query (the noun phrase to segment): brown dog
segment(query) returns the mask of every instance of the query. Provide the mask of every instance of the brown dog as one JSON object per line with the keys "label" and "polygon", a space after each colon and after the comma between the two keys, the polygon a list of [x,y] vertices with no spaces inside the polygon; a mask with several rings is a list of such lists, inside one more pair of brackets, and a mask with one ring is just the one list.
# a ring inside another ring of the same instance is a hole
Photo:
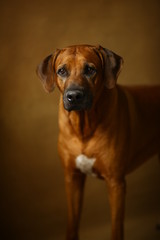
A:
{"label": "brown dog", "polygon": [[65,172],[65,179],[68,204],[68,217],[67,240],[78,240],[78,231],[82,204],[83,192],[85,180],[87,174],[92,174],[105,180],[107,184],[111,209],[112,229],[112,240],[123,240],[123,229],[125,197],[125,176],[148,159],[154,154],[160,153],[160,86],[144,87],[123,87],[116,85],[116,81],[121,70],[123,62],[122,58],[116,54],[100,46],[79,45],[57,50],[54,54],[49,56],[38,66],[37,73],[41,80],[46,91],[51,92],[56,84],[61,92],[59,110],[59,127],[60,131],[58,144],[60,156],[62,160]]}

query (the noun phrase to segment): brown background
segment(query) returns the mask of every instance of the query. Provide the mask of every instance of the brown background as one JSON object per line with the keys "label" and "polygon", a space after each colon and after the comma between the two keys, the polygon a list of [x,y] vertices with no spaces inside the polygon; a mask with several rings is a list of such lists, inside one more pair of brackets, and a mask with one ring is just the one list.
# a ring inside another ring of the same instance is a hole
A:
{"label": "brown background", "polygon": [[[58,89],[51,95],[45,93],[35,73],[36,66],[43,58],[51,53],[57,48],[61,48],[69,45],[82,43],[99,44],[110,49],[123,56],[125,64],[118,83],[125,84],[151,84],[160,83],[160,53],[159,49],[160,39],[160,5],[158,0],[145,1],[101,0],[83,1],[69,0],[65,1],[61,0],[34,0],[18,1],[0,0],[0,21],[1,29],[0,46],[1,50],[0,57],[0,103],[1,107],[0,124],[1,131],[0,136],[1,186],[1,219],[3,228],[0,232],[0,239],[63,240],[64,236],[66,223],[66,203],[63,178],[63,171],[57,153],[57,140],[58,128],[57,124],[58,102]],[[128,187],[126,213],[126,240],[156,240],[160,239],[160,231],[156,231],[156,225],[160,220],[160,167],[157,156],[127,177]],[[109,210],[105,183],[89,177],[87,182],[81,228],[81,239],[104,240],[110,231]]]}

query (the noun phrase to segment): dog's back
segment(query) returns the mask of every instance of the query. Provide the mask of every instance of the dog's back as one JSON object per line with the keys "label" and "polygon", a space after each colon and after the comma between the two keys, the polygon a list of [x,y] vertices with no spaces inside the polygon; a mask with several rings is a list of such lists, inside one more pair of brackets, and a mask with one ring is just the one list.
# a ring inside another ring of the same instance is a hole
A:
{"label": "dog's back", "polygon": [[124,87],[128,100],[130,115],[130,122],[132,131],[131,135],[132,147],[132,151],[134,164],[130,168],[134,168],[143,163],[148,158],[155,154],[160,154],[160,86],[138,86],[134,87]]}

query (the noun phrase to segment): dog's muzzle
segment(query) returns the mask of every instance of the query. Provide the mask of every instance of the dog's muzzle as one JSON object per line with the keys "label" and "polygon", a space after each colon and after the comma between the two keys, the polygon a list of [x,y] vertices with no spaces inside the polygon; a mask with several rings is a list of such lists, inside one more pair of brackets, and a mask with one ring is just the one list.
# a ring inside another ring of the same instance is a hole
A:
{"label": "dog's muzzle", "polygon": [[64,108],[68,111],[76,110],[78,111],[83,110],[87,110],[91,108],[92,104],[92,94],[87,90],[83,88],[79,87],[70,87],[65,90],[63,97]]}

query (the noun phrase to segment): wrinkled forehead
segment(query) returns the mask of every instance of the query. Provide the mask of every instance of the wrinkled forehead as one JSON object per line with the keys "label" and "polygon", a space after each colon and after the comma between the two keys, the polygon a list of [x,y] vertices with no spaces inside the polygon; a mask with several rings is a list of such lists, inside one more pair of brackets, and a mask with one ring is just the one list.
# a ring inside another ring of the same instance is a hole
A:
{"label": "wrinkled forehead", "polygon": [[94,49],[93,47],[85,46],[78,46],[80,47],[74,46],[76,47],[69,47],[61,50],[59,55],[58,56],[56,60],[56,67],[58,67],[60,65],[68,65],[75,66],[75,64],[82,65],[86,63],[93,63],[96,67],[100,67],[101,66],[101,62],[100,58],[98,54]]}

